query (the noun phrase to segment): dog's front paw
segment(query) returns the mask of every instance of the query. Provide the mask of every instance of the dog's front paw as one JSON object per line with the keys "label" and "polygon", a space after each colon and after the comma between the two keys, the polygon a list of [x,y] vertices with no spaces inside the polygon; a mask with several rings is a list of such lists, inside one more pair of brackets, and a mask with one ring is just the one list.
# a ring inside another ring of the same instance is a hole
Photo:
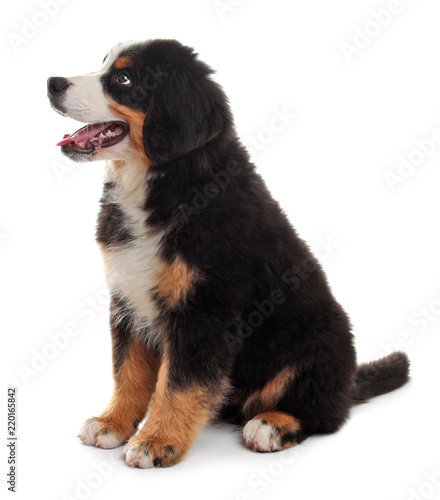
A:
{"label": "dog's front paw", "polygon": [[169,467],[175,465],[182,458],[184,451],[180,449],[178,445],[170,443],[163,439],[153,437],[146,439],[141,439],[134,436],[127,444],[124,450],[124,457],[127,463],[131,467],[136,467],[144,469],[155,467]]}
{"label": "dog's front paw", "polygon": [[98,417],[93,417],[86,420],[80,430],[78,436],[83,444],[100,447],[105,449],[109,449],[117,447],[123,444],[127,439],[127,437],[117,433],[111,421],[107,420],[102,420]]}

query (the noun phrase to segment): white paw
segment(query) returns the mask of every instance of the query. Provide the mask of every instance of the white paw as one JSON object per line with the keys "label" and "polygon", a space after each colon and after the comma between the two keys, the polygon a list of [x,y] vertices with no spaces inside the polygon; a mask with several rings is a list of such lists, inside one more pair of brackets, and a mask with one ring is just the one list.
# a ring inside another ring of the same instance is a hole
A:
{"label": "white paw", "polygon": [[94,417],[93,417],[86,420],[80,430],[78,436],[83,444],[100,447],[106,449],[114,448],[119,446],[124,442],[109,428],[104,426],[104,424]]}
{"label": "white paw", "polygon": [[123,444],[125,441],[118,436],[112,431],[108,428],[104,428],[98,435],[96,441],[96,446],[105,449],[110,449],[115,448]]}
{"label": "white paw", "polygon": [[96,445],[97,436],[102,427],[102,423],[98,421],[93,417],[86,420],[82,426],[79,432],[78,436],[83,444],[92,446]]}
{"label": "white paw", "polygon": [[251,419],[245,426],[243,430],[243,437],[246,443],[246,445],[255,451],[266,452],[280,451],[281,447],[278,433],[275,432],[273,426],[259,419]]}
{"label": "white paw", "polygon": [[141,444],[131,444],[128,442],[124,449],[124,457],[127,463],[131,467],[137,467],[143,469],[151,468],[154,467],[154,464],[147,449]]}

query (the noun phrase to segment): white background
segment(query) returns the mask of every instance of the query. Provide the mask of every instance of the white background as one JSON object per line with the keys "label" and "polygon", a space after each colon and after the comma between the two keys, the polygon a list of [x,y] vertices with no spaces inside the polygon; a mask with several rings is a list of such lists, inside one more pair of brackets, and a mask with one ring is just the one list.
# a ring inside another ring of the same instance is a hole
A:
{"label": "white background", "polygon": [[[2,495],[6,492],[7,385],[18,386],[18,488],[15,499],[135,498],[256,499],[269,498],[387,500],[440,498],[440,465],[439,460],[440,408],[438,404],[440,299],[439,274],[439,143],[429,143],[433,153],[424,156],[416,142],[430,138],[440,126],[439,0],[366,1],[358,0],[281,1],[245,0],[203,1],[64,1],[49,18],[38,1],[4,2],[2,20],[0,230],[2,391],[0,395]],[[299,233],[319,255],[335,294],[352,317],[359,361],[367,361],[400,347],[408,352],[412,362],[412,380],[405,388],[354,409],[348,423],[335,435],[313,437],[294,450],[273,454],[255,454],[243,447],[239,431],[229,426],[204,429],[183,462],[172,469],[137,470],[124,465],[121,447],[112,452],[79,445],[75,435],[85,418],[104,409],[111,392],[111,356],[104,277],[100,258],[94,242],[94,228],[103,175],[103,163],[75,165],[64,158],[55,144],[81,125],[53,113],[45,96],[48,76],[71,76],[97,70],[109,48],[120,40],[157,38],[175,38],[196,48],[202,58],[217,70],[216,77],[230,98],[239,134],[247,144],[251,137],[261,137],[252,158]],[[418,164],[412,172],[408,166],[392,191],[384,173],[396,173],[403,158]],[[294,115],[284,127],[272,120],[278,111]],[[54,334],[69,330],[63,348],[54,348]],[[343,43],[356,47],[352,57],[344,56]],[[381,28],[374,13],[390,7],[394,14],[381,13]],[[268,131],[271,122],[278,126],[275,133]],[[32,34],[29,22],[40,24]],[[359,35],[359,29],[373,36]],[[322,241],[332,242],[328,250]]]}

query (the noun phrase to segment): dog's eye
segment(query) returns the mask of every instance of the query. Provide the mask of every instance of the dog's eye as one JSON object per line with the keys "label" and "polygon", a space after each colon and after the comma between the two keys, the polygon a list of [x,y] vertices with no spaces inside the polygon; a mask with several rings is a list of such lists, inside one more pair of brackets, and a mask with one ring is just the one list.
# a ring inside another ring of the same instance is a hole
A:
{"label": "dog's eye", "polygon": [[131,83],[131,81],[127,74],[123,73],[122,73],[115,77],[115,81],[120,84],[125,85],[130,85]]}

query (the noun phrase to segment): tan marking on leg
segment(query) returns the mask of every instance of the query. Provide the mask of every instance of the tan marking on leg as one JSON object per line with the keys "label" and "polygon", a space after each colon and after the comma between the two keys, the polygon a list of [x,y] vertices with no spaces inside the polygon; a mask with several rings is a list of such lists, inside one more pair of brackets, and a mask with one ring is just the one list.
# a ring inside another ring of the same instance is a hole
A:
{"label": "tan marking on leg", "polygon": [[127,67],[131,67],[133,63],[130,57],[120,57],[113,63],[114,68],[118,69],[122,69]]}
{"label": "tan marking on leg", "polygon": [[181,258],[177,257],[170,263],[163,260],[160,264],[159,269],[155,277],[157,284],[156,288],[158,297],[167,303],[171,307],[176,307],[180,302],[185,300],[194,282],[195,275],[194,271],[190,270]]}
{"label": "tan marking on leg", "polygon": [[114,115],[120,117],[130,125],[129,135],[134,148],[134,149],[144,157],[145,157],[148,168],[151,164],[147,157],[146,158],[143,142],[143,125],[146,115],[144,112],[117,103],[108,98],[109,102],[109,109]]}
{"label": "tan marking on leg", "polygon": [[299,420],[292,415],[286,412],[276,411],[266,412],[259,414],[253,418],[261,420],[266,421],[268,425],[272,425],[286,432],[293,433],[297,432],[301,428],[301,424]]}
{"label": "tan marking on leg", "polygon": [[160,361],[156,354],[142,342],[133,341],[129,346],[127,355],[118,371],[114,375],[114,389],[109,405],[98,419],[103,425],[103,429],[108,428],[124,440],[131,436],[140,422],[145,416],[152,396],[155,390]]}
{"label": "tan marking on leg", "polygon": [[294,371],[292,368],[286,367],[277,374],[273,379],[269,380],[263,388],[252,393],[245,402],[243,406],[242,412],[245,417],[250,418],[257,413],[264,411],[268,411],[276,409],[277,404],[283,395],[289,382],[294,378]]}
{"label": "tan marking on leg", "polygon": [[208,422],[216,402],[214,397],[204,388],[197,387],[181,391],[169,388],[169,363],[166,355],[159,370],[155,398],[147,422],[136,436],[130,439],[126,446],[124,455],[128,464],[142,468],[147,468],[155,466],[170,466],[180,461],[194,440],[200,429]]}

